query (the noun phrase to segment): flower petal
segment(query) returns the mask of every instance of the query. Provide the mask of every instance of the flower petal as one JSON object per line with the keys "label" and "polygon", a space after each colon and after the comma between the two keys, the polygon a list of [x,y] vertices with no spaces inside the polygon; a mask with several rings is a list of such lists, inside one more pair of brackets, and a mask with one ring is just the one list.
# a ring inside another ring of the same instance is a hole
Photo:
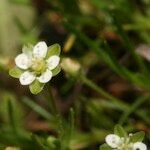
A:
{"label": "flower petal", "polygon": [[49,70],[50,69],[51,70],[55,69],[58,65],[60,60],[60,57],[56,56],[58,55],[55,55],[51,56],[47,61]]}
{"label": "flower petal", "polygon": [[51,80],[52,76],[52,72],[51,71],[47,69],[41,76],[37,78],[39,82],[44,83],[46,83]]}
{"label": "flower petal", "polygon": [[29,56],[23,53],[21,54],[20,54],[15,58],[15,62],[18,67],[22,69],[28,69],[29,68],[31,64],[31,60]]}
{"label": "flower petal", "polygon": [[32,72],[26,71],[22,74],[21,75],[19,79],[21,84],[24,85],[28,85],[32,83],[35,79],[36,77]]}
{"label": "flower petal", "polygon": [[147,148],[146,144],[145,144],[141,142],[136,142],[135,144],[134,142],[133,149],[134,150],[147,150]]}
{"label": "flower petal", "polygon": [[38,43],[34,46],[33,51],[33,53],[34,57],[41,58],[45,58],[45,57],[47,53],[47,48],[48,50],[47,44],[43,41]]}
{"label": "flower petal", "polygon": [[112,134],[108,135],[107,135],[105,139],[106,143],[112,148],[117,148],[119,145],[121,139],[118,135]]}

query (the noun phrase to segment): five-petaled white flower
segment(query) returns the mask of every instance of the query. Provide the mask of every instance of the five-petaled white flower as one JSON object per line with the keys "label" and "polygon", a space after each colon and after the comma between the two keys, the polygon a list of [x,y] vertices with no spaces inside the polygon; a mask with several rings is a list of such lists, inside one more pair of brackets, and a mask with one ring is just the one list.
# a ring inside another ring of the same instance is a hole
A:
{"label": "five-petaled white flower", "polygon": [[130,142],[130,136],[128,137],[119,137],[118,135],[112,134],[110,134],[106,136],[105,140],[109,147],[110,146],[112,149],[117,150],[147,150],[147,146],[143,143],[142,142],[138,142],[134,143]]}
{"label": "five-petaled white flower", "polygon": [[21,54],[18,55],[15,59],[15,63],[17,67],[14,68],[10,70],[10,75],[14,77],[19,78],[20,83],[23,85],[31,85],[36,81],[40,83],[43,85],[49,81],[50,81],[52,77],[59,73],[60,69],[59,65],[60,59],[59,55],[60,53],[60,46],[57,44],[55,44],[49,47],[47,47],[46,43],[43,41],[42,41],[38,43],[33,47],[33,46],[24,47]]}
{"label": "five-petaled white flower", "polygon": [[48,48],[45,42],[40,42],[36,44],[38,45],[34,45],[33,52],[31,50],[31,52],[27,54],[28,53],[22,53],[18,55],[15,59],[15,62],[16,64],[19,68],[24,70],[24,73],[22,73],[19,79],[21,84],[23,85],[27,85],[31,84],[36,78],[39,82],[44,83],[46,83],[51,80],[52,76],[52,72],[51,70],[55,69],[58,65],[60,60],[59,56],[55,55],[52,56],[46,59],[46,55],[48,50]]}

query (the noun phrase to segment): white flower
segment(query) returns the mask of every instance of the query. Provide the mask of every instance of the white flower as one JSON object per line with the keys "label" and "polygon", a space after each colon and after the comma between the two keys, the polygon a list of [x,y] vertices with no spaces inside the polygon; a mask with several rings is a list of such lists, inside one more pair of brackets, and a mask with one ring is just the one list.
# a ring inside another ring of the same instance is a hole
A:
{"label": "white flower", "polygon": [[141,142],[137,142],[133,144],[133,150],[147,150],[147,146],[143,143]]}
{"label": "white flower", "polygon": [[44,41],[38,43],[33,47],[33,51],[30,53],[26,53],[24,52],[20,54],[15,58],[15,62],[18,68],[22,69],[23,71],[19,78],[21,84],[24,85],[29,85],[36,79],[41,83],[46,83],[51,80],[51,79],[53,75],[52,70],[56,68],[59,64],[60,60],[60,57],[56,55],[53,55],[48,58],[47,57],[48,48],[45,42],[42,42]]}
{"label": "white flower", "polygon": [[112,134],[110,134],[106,136],[105,140],[108,146],[109,146],[114,150],[125,150],[123,149],[132,150],[147,150],[147,147],[144,143],[140,142],[133,143],[130,141],[130,137],[132,136],[130,133],[128,137],[119,137],[118,135]]}
{"label": "white flower", "polygon": [[107,144],[112,148],[116,148],[120,145],[121,139],[118,135],[112,134],[108,134],[110,135],[107,135],[105,139]]}

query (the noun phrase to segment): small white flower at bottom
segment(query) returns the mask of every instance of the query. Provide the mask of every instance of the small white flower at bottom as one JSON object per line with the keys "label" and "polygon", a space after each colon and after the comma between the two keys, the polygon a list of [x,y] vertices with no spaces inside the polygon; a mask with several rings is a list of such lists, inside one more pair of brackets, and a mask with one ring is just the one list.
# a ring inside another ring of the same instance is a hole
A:
{"label": "small white flower at bottom", "polygon": [[107,135],[105,139],[107,144],[112,148],[116,148],[120,145],[121,139],[120,137],[114,134],[109,134],[111,135]]}
{"label": "small white flower at bottom", "polygon": [[137,142],[133,144],[133,150],[147,150],[147,148],[146,144],[145,144],[141,142]]}

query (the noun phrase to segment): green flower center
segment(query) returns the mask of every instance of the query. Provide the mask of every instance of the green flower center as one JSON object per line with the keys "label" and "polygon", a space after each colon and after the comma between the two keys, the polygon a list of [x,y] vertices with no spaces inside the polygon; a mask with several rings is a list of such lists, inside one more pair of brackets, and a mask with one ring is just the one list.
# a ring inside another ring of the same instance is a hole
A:
{"label": "green flower center", "polygon": [[36,59],[35,57],[32,61],[32,66],[31,67],[32,71],[34,71],[36,75],[40,75],[42,73],[46,70],[46,64],[45,60],[41,59]]}
{"label": "green flower center", "polygon": [[118,149],[119,150],[132,150],[132,147],[130,143],[130,138],[125,138],[123,141],[122,145],[121,143]]}

